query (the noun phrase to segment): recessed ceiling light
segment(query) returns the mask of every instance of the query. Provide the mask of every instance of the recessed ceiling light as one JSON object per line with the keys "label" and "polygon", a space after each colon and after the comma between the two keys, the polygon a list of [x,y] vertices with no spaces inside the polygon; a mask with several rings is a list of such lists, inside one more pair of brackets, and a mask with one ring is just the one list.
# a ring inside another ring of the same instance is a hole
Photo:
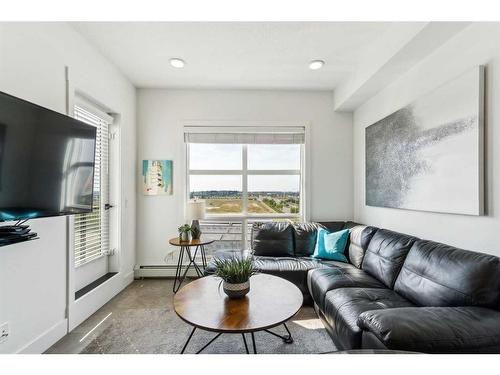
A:
{"label": "recessed ceiling light", "polygon": [[170,65],[176,68],[182,68],[186,65],[185,61],[179,58],[171,58],[170,61]]}
{"label": "recessed ceiling light", "polygon": [[309,68],[312,70],[317,70],[323,67],[325,63],[323,60],[312,60],[309,64]]}

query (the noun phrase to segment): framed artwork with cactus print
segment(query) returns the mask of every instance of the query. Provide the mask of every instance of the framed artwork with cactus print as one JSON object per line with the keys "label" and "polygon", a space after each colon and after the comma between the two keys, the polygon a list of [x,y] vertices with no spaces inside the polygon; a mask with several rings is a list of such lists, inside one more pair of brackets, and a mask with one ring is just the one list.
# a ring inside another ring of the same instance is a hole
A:
{"label": "framed artwork with cactus print", "polygon": [[142,168],[143,186],[143,195],[172,195],[173,193],[172,175],[173,169],[173,164],[172,160],[143,160]]}

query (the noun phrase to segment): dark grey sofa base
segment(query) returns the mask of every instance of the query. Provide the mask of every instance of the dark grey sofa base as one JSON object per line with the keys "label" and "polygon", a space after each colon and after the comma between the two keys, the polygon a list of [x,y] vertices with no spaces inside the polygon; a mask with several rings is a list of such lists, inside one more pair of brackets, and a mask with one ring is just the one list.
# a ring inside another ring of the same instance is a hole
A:
{"label": "dark grey sofa base", "polygon": [[363,330],[362,337],[362,349],[374,349],[389,350],[375,335],[370,332],[364,331]]}
{"label": "dark grey sofa base", "polygon": [[319,308],[317,304],[313,303],[313,306],[317,315],[321,321],[333,342],[335,346],[339,351],[344,350],[349,350],[349,348],[344,347],[343,343],[338,339],[338,336],[335,331],[333,327],[329,324],[321,310]]}
{"label": "dark grey sofa base", "polygon": [[[352,350],[354,348],[345,347],[343,342],[339,340],[339,337],[335,331],[335,328],[327,320],[323,313],[319,308],[317,304],[313,303],[313,306],[318,317],[321,321],[338,351]],[[361,347],[354,349],[391,350],[391,349],[387,347],[372,333],[367,331],[363,331],[362,336]],[[433,354],[496,354],[500,353],[500,346],[492,346],[490,347],[483,347],[473,350],[469,349],[461,351],[454,350],[448,351],[441,351],[433,352]]]}
{"label": "dark grey sofa base", "polygon": [[[317,304],[314,303],[313,305],[317,315],[321,321],[333,342],[338,351],[352,350],[352,348],[345,347],[343,342],[339,338],[339,337],[335,331],[335,329],[327,320],[323,313],[319,308]],[[356,349],[376,349],[389,350],[383,343],[378,340],[376,336],[369,332],[362,332],[362,343],[361,347]]]}

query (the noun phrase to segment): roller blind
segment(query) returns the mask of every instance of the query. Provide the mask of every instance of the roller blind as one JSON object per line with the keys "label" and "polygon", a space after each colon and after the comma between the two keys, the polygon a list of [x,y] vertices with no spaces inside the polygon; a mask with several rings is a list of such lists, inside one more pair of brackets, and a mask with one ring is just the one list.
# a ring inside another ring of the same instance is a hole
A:
{"label": "roller blind", "polygon": [[186,143],[227,144],[305,144],[305,128],[303,127],[231,127],[210,128],[206,127],[184,127],[184,139]]}
{"label": "roller blind", "polygon": [[77,119],[97,128],[95,159],[93,208],[92,213],[80,214],[74,216],[74,252],[75,266],[80,266],[104,255],[109,248],[109,211],[104,207],[109,201],[109,127],[111,124],[111,118],[105,114],[101,114],[99,110],[93,110],[87,106],[77,104],[74,108],[74,117]]}

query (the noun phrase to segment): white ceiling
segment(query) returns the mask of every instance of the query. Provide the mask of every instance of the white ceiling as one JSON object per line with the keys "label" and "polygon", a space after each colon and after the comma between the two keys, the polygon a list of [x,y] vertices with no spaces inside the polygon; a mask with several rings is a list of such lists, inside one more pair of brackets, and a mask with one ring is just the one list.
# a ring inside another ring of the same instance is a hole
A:
{"label": "white ceiling", "polygon": [[[71,24],[111,61],[138,87],[193,88],[224,88],[309,89],[332,90],[362,63],[371,44],[382,37],[394,23],[381,22],[277,23],[189,23],[155,22],[146,23],[132,22],[79,22]],[[317,71],[308,70],[308,62],[313,59],[324,59],[327,65]],[[169,66],[169,59],[175,57],[183,58],[187,64],[182,70]]]}

